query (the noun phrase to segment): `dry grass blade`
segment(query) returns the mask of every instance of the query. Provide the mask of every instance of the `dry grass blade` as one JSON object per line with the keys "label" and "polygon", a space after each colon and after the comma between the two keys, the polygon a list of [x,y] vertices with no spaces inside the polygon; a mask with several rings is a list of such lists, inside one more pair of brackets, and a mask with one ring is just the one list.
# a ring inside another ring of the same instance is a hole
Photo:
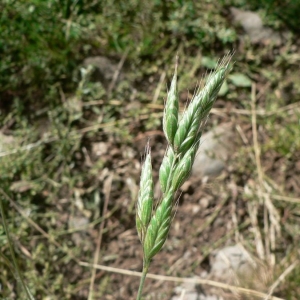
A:
{"label": "dry grass blade", "polygon": [[299,261],[297,260],[293,262],[279,277],[272,285],[269,290],[269,291],[268,295],[264,298],[264,300],[268,300],[272,299],[272,295],[274,292],[276,288],[284,279],[287,275],[291,272],[299,265]]}
{"label": "dry grass blade", "polygon": [[[103,216],[106,215],[107,211],[108,203],[110,196],[113,174],[110,174],[108,178],[106,179],[104,183],[105,201],[103,211]],[[94,264],[98,262],[100,253],[102,238],[104,226],[105,222],[102,222],[99,228],[99,232],[98,237],[96,249],[94,257]],[[88,300],[92,300],[93,298],[94,283],[96,276],[96,270],[93,268],[91,277]]]}
{"label": "dry grass blade", "polygon": [[[251,101],[252,119],[253,144],[258,177],[258,194],[260,198],[264,200],[264,226],[265,246],[264,253],[272,266],[276,265],[275,264],[275,255],[273,254],[275,247],[276,235],[280,237],[280,217],[269,196],[269,193],[266,193],[266,183],[264,179],[264,173],[261,165],[260,154],[260,147],[258,141],[257,125],[256,110],[256,87],[254,83],[252,86]],[[260,244],[259,248],[262,255],[262,240],[258,243]],[[259,237],[258,231],[257,233],[256,237]],[[254,216],[251,218],[254,219]]]}
{"label": "dry grass blade", "polygon": [[[239,294],[244,295],[251,296],[255,297],[259,299],[263,299],[268,296],[267,294],[250,289],[244,288],[223,283],[215,281],[198,278],[183,278],[171,276],[158,275],[154,274],[148,273],[147,277],[155,280],[159,280],[175,282],[182,283],[193,283],[203,285],[207,285],[228,290],[239,293]],[[141,277],[144,275],[141,272],[131,271],[123,269],[105,266],[103,265],[93,265],[89,263],[80,261],[79,265],[87,267],[92,267],[109,272],[112,272],[125,275]],[[285,299],[273,296],[270,296],[268,300],[285,300]]]}

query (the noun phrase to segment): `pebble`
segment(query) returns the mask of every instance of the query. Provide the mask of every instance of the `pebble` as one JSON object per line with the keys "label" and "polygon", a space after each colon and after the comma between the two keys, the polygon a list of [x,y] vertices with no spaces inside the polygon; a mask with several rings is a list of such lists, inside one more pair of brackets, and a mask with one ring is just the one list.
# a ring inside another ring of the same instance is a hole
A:
{"label": "pebble", "polygon": [[211,177],[215,177],[221,174],[225,167],[227,162],[230,155],[234,150],[234,145],[233,140],[235,139],[236,135],[232,128],[231,123],[226,123],[218,126],[203,135],[201,139],[200,147],[196,156],[194,164],[192,170],[192,176],[204,177],[207,176]]}
{"label": "pebble", "polygon": [[276,45],[280,45],[282,43],[280,35],[276,32],[275,32],[270,28],[264,26],[261,17],[257,13],[250,11],[245,11],[231,6],[230,10],[233,20],[241,25],[247,35],[249,36],[251,43],[255,44],[260,43],[264,43],[266,44],[271,42]]}

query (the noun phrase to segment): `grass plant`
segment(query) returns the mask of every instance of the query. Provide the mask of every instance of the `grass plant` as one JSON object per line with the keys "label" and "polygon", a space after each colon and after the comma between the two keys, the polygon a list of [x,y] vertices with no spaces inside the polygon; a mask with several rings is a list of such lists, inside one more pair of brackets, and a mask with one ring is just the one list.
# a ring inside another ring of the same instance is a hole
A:
{"label": "grass plant", "polygon": [[163,128],[164,134],[168,142],[168,146],[159,171],[159,178],[162,195],[161,201],[155,209],[153,210],[154,200],[153,182],[151,160],[151,153],[149,143],[146,148],[145,160],[142,168],[136,214],[136,225],[138,233],[143,249],[143,271],[137,296],[137,300],[141,299],[145,279],[152,259],[162,248],[167,238],[172,221],[176,204],[176,193],[189,176],[198,150],[203,129],[219,91],[230,70],[231,55],[227,55],[221,62],[214,71],[209,75],[203,90],[198,89],[190,104],[179,120],[179,100],[177,90],[177,78],[178,56],[176,59],[175,71],[168,94],[165,106],[163,118]]}
{"label": "grass plant", "polygon": [[12,265],[9,259],[7,258],[2,254],[0,256],[1,257],[5,260],[10,267],[17,281],[23,289],[25,291],[27,299],[30,300],[34,300],[33,296],[32,295],[29,290],[28,286],[27,286],[23,277],[23,275],[19,267],[15,254],[13,243],[10,237],[9,230],[4,210],[3,202],[4,201],[0,200],[0,216],[2,217],[2,221],[3,227],[5,231],[11,256],[12,261]]}
{"label": "grass plant", "polygon": [[[242,242],[250,253],[259,257],[257,249],[263,244],[266,264],[270,262],[269,272],[276,280],[298,260],[300,239],[300,193],[299,186],[300,166],[300,145],[299,132],[300,104],[298,23],[299,0],[291,0],[296,5],[286,5],[273,0],[205,1],[143,1],[131,0],[116,4],[116,0],[94,1],[29,0],[25,1],[0,0],[1,13],[0,75],[0,194],[8,229],[4,228],[0,215],[0,299],[26,299],[26,293],[17,277],[9,243],[13,246],[17,263],[30,292],[36,299],[87,299],[89,293],[94,295],[94,299],[129,299],[136,290],[136,279],[130,277],[128,270],[133,266],[130,259],[137,247],[135,234],[130,241],[130,247],[125,247],[123,233],[131,233],[135,214],[132,210],[136,201],[140,143],[146,131],[160,133],[163,102],[169,92],[163,88],[175,50],[179,52],[181,69],[178,73],[180,80],[172,82],[179,90],[194,90],[194,81],[205,68],[212,70],[217,64],[214,58],[233,48],[238,49],[235,58],[238,63],[219,93],[221,99],[213,106],[211,125],[230,123],[242,145],[235,145],[221,179],[210,180],[199,193],[194,193],[196,187],[192,180],[189,189],[182,192],[182,200],[189,203],[178,210],[183,228],[188,227],[188,236],[183,229],[175,236],[175,226],[168,224],[174,242],[159,258],[172,264],[166,275],[187,276],[201,272],[202,264],[215,249],[226,244]],[[232,22],[229,14],[231,5],[260,14],[265,27],[269,27],[282,37],[282,44],[275,45],[270,41],[260,44],[251,44],[241,26]],[[179,121],[176,102],[167,101],[166,111],[171,111],[165,124],[169,146],[161,171],[161,182],[165,191],[175,154],[173,150],[184,137],[176,133]],[[117,81],[103,82],[93,77],[81,80],[80,71],[85,59],[101,55],[112,63],[108,65],[119,76]],[[300,299],[300,268],[295,268],[273,291],[274,295],[287,299]],[[143,193],[148,209],[140,205],[140,213],[146,220],[139,225],[141,238],[145,239],[148,226],[154,226],[154,207],[168,204],[167,191],[158,203]],[[94,281],[90,266],[79,264],[96,257],[94,232],[105,222],[99,260],[106,273],[96,274],[93,289],[88,286]],[[104,179],[113,172],[111,195],[107,216],[103,211]],[[156,157],[161,155],[161,136],[153,137],[153,149],[148,149],[150,166],[152,161],[158,170]],[[192,251],[189,258],[183,260],[184,249],[196,243],[201,245],[201,257]],[[156,256],[148,272],[168,268]],[[166,284],[154,297],[165,299],[169,289]],[[109,274],[114,266],[128,273],[115,277]],[[219,233],[223,223],[232,228],[220,240]],[[148,182],[143,190],[153,189],[152,176],[144,176]],[[257,291],[264,292],[269,288],[259,283],[253,285]],[[180,260],[174,264],[169,254],[170,248]],[[172,202],[171,223],[177,198],[175,190]],[[89,222],[79,227],[73,225],[78,218]],[[256,87],[255,101],[251,101],[251,87],[254,83]],[[280,236],[276,234],[278,220],[276,210],[280,217]],[[182,180],[179,167],[177,177]],[[156,227],[161,222],[156,218]],[[184,91],[180,97],[186,98]]]}

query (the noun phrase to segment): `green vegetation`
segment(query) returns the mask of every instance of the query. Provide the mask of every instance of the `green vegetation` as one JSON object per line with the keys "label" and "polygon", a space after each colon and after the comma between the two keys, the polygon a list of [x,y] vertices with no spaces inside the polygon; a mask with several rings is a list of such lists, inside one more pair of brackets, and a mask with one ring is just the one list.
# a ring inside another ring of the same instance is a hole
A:
{"label": "green vegetation", "polygon": [[[299,73],[300,51],[294,27],[299,25],[297,1],[283,10],[273,1],[179,1],[154,1],[20,0],[3,0],[0,4],[0,198],[9,229],[0,226],[0,299],[27,299],[16,271],[7,236],[8,231],[24,281],[35,299],[93,299],[107,299],[135,297],[138,287],[138,278],[99,271],[92,280],[92,267],[85,267],[81,262],[97,261],[104,265],[141,271],[142,266],[137,263],[142,255],[137,235],[133,234],[141,157],[147,137],[151,136],[153,171],[158,170],[166,144],[161,138],[163,104],[172,75],[171,65],[176,54],[181,58],[178,73],[179,110],[183,109],[204,73],[217,67],[217,59],[236,48],[234,68],[221,90],[215,110],[207,123],[208,128],[223,122],[232,122],[242,140],[243,147],[238,148],[221,182],[210,181],[216,188],[209,190],[197,183],[195,191],[203,188],[209,199],[215,199],[216,207],[208,207],[216,219],[225,217],[217,206],[223,193],[229,199],[223,209],[236,205],[239,233],[251,253],[258,257],[255,241],[255,229],[261,230],[266,256],[262,261],[272,269],[271,278],[261,290],[265,293],[278,276],[297,260],[299,244],[299,203],[300,151],[299,136],[300,102]],[[246,10],[257,9],[266,24],[277,30],[289,30],[281,44],[264,43],[252,45],[238,25],[231,22],[229,4]],[[189,234],[175,235],[153,261],[151,272],[166,273],[170,270],[166,257],[176,256],[176,261],[183,256],[185,250],[171,251],[198,234],[192,215],[179,210],[179,216],[190,221]],[[298,299],[300,284],[298,267],[294,268],[276,288],[273,294],[283,298]],[[203,262],[216,247],[236,240],[230,232],[221,245],[210,221],[207,229],[211,239],[198,245],[199,250],[204,249]],[[150,282],[145,285],[144,294],[157,299],[166,299],[172,293],[172,287],[156,289],[153,297]],[[199,262],[195,259],[180,270],[171,269],[170,276],[192,276]],[[96,66],[89,68],[86,59],[94,56],[102,57],[102,69]],[[266,242],[279,221],[280,233],[276,231],[274,245]],[[258,208],[256,229],[252,223],[250,207]],[[269,195],[273,205],[266,206],[265,195]],[[251,102],[251,88],[256,91],[256,99]],[[190,197],[189,191],[185,190],[181,198]],[[154,171],[154,185],[160,175]],[[254,126],[258,131],[255,145]],[[100,254],[95,253],[98,245]],[[271,263],[275,256],[276,265]]]}

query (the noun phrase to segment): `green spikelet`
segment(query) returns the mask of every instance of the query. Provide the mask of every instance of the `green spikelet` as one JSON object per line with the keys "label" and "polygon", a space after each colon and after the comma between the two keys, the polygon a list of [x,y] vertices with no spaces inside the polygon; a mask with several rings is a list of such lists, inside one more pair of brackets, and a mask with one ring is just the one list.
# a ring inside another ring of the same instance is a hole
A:
{"label": "green spikelet", "polygon": [[159,172],[159,179],[161,187],[162,192],[165,193],[167,188],[168,182],[171,175],[171,169],[175,159],[174,153],[172,147],[169,147],[163,159]]}
{"label": "green spikelet", "polygon": [[[198,105],[200,109],[200,118],[203,119],[208,115],[215,101],[223,83],[229,70],[227,69],[230,67],[226,66],[228,67],[222,67],[216,70],[216,72],[212,74],[209,78],[207,83],[202,91],[197,98],[197,95],[196,98],[196,103],[200,103]],[[209,95],[206,98],[205,95]]]}
{"label": "green spikelet", "polygon": [[140,187],[138,199],[137,203],[136,216],[136,225],[139,237],[142,243],[145,236],[146,231],[152,215],[153,203],[154,198],[153,185],[152,171],[151,160],[151,155],[149,145],[147,147],[146,158],[142,168],[140,183]]}
{"label": "green spikelet", "polygon": [[173,141],[177,130],[178,122],[178,109],[179,103],[177,91],[177,61],[176,63],[175,72],[172,80],[170,89],[168,93],[167,100],[165,106],[163,118],[163,129],[165,136],[167,140],[170,145],[173,145]]}
{"label": "green spikelet", "polygon": [[161,249],[167,237],[170,228],[172,216],[173,198],[174,191],[170,190],[164,198],[156,210],[155,214],[152,217],[149,225],[147,231],[144,241],[144,256],[146,261],[150,261]]}
{"label": "green spikelet", "polygon": [[174,139],[174,148],[176,153],[184,153],[196,142],[196,138],[202,123],[204,122],[212,107],[216,99],[218,93],[225,79],[225,75],[227,74],[228,70],[228,66],[217,69],[211,76],[210,76],[206,85],[203,90],[198,93],[194,98],[192,102],[187,109],[183,115],[182,119],[179,123]]}
{"label": "green spikelet", "polygon": [[175,191],[179,189],[189,176],[194,162],[197,151],[199,147],[200,139],[200,134],[201,136],[200,132],[197,137],[198,137],[198,141],[189,149],[181,159],[176,167],[176,168],[172,175],[172,181],[171,188]]}

